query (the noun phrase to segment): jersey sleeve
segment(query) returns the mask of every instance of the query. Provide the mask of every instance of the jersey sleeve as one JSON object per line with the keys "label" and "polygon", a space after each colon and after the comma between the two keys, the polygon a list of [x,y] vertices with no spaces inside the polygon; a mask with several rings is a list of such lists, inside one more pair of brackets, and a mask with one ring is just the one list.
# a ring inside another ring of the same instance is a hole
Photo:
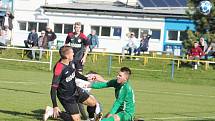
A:
{"label": "jersey sleeve", "polygon": [[57,102],[56,98],[57,92],[56,94],[57,90],[57,89],[59,85],[62,73],[63,67],[63,65],[59,63],[58,63],[55,68],[54,71],[54,75],[53,76],[51,89],[50,94],[53,106],[53,107],[57,107]]}
{"label": "jersey sleeve", "polygon": [[82,40],[83,38],[83,43],[85,46],[89,46],[90,44],[90,42],[87,36],[82,33],[81,36]]}
{"label": "jersey sleeve", "polygon": [[122,87],[120,90],[118,97],[115,101],[112,108],[110,112],[110,114],[115,114],[120,107],[123,103],[125,100],[126,94],[127,96],[127,91],[126,87]]}
{"label": "jersey sleeve", "polygon": [[74,33],[68,33],[67,37],[66,38],[65,44],[69,44],[70,43],[71,37],[73,34]]}
{"label": "jersey sleeve", "polygon": [[59,85],[62,74],[63,66],[63,64],[58,63],[55,68],[54,71],[54,73],[52,81],[52,88],[56,88],[57,89]]}
{"label": "jersey sleeve", "polygon": [[96,82],[92,84],[91,88],[98,89],[110,87],[114,87],[117,81],[115,80],[111,80],[107,82]]}
{"label": "jersey sleeve", "polygon": [[83,80],[88,81],[87,77],[81,74],[77,71],[75,71],[76,78],[78,78]]}

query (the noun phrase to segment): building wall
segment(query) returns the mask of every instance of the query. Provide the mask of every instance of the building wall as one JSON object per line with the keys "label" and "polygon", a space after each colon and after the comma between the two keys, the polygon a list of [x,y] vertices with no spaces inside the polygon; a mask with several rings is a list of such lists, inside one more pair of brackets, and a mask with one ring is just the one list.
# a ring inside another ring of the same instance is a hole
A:
{"label": "building wall", "polygon": [[[185,38],[186,40],[186,30],[190,30],[195,31],[195,26],[193,22],[193,21],[186,19],[182,19],[166,18],[165,21],[164,36],[163,45],[163,49],[164,51],[168,51],[174,53],[175,56],[181,56],[183,54],[182,51],[183,45],[182,47],[182,42]],[[176,35],[177,33],[177,37]]]}
{"label": "building wall", "polygon": [[194,23],[190,20],[186,19],[180,19],[170,18],[166,18],[165,21],[164,36],[164,45],[170,43],[180,44],[183,42],[179,41],[174,41],[168,40],[168,31],[172,30],[179,31],[191,30],[195,31],[195,27]]}
{"label": "building wall", "polygon": [[[128,32],[129,34],[129,28],[144,28],[157,29],[161,30],[161,35],[160,40],[150,40],[149,46],[149,50],[154,50],[161,51],[163,48],[163,38],[164,19],[152,18],[154,19],[148,18],[135,18],[111,16],[86,15],[82,15],[70,14],[68,15],[60,13],[47,13],[44,16],[40,15],[40,12],[32,11],[16,11],[16,16],[17,16],[14,22],[14,40],[11,44],[22,46],[24,45],[22,41],[26,39],[29,32],[25,31],[20,31],[18,21],[29,21],[40,22],[44,22],[48,23],[54,30],[54,24],[56,23],[69,24],[73,24],[77,21],[80,21],[84,26],[84,32],[87,36],[90,33],[92,25],[97,26],[106,26],[121,27],[122,29],[122,33],[121,38],[109,37],[99,37],[100,43],[100,47],[103,48],[107,48],[107,51],[110,52],[120,53],[121,52],[121,48],[126,45],[128,39],[126,35]],[[57,38],[56,41],[59,40],[65,40],[66,36],[66,34],[57,34]],[[139,38],[138,43],[140,40]]]}
{"label": "building wall", "polygon": [[[13,39],[12,43],[13,45],[24,46],[24,45],[23,41],[26,40],[28,35],[29,31],[26,31],[20,30],[19,23],[17,23],[21,21],[34,22],[43,22],[47,23],[54,31],[54,23],[73,24],[77,21],[80,21],[84,26],[84,32],[87,36],[90,33],[91,29],[91,25],[106,26],[114,26],[118,27],[118,26],[122,28],[122,33],[121,38],[109,37],[99,37],[100,43],[100,47],[103,48],[107,48],[107,51],[110,52],[120,53],[121,51],[122,46],[126,45],[128,39],[125,35],[129,32],[129,28],[140,28],[155,29],[159,29],[161,32],[160,36],[160,40],[155,40],[151,39],[149,45],[149,50],[155,50],[159,51],[163,50],[164,24],[164,19],[156,18],[147,18],[125,17],[114,16],[98,15],[83,15],[85,14],[79,15],[75,14],[55,13],[46,13],[43,16],[40,12],[40,6],[44,4],[45,0],[16,0],[14,6],[14,11],[15,17],[14,22]],[[66,36],[66,34],[57,34],[57,38],[55,42],[55,45],[57,40],[65,40]],[[139,43],[140,39],[138,39]]]}

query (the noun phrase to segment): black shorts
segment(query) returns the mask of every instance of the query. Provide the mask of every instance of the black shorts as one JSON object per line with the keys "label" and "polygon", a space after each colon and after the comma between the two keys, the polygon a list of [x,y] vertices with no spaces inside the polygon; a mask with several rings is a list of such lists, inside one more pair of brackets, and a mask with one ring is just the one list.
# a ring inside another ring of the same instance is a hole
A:
{"label": "black shorts", "polygon": [[82,72],[83,70],[84,65],[82,64],[81,60],[76,60],[74,61],[75,67],[79,72]]}
{"label": "black shorts", "polygon": [[64,108],[66,112],[70,114],[70,115],[79,114],[79,108],[78,103],[82,103],[89,98],[89,95],[86,91],[79,87],[78,86],[74,95],[73,94],[74,98],[73,99],[75,100],[67,100],[69,101],[65,100],[59,99]]}

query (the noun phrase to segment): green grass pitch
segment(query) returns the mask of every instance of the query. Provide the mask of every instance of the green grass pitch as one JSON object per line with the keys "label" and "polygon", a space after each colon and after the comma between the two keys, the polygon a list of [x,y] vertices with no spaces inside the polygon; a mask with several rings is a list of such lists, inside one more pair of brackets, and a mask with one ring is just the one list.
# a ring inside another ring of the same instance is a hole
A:
{"label": "green grass pitch", "polygon": [[[190,67],[184,67],[176,70],[174,80],[170,80],[170,71],[171,67],[170,62],[150,60],[148,64],[144,66],[141,61],[132,61],[128,60],[122,62],[124,63],[118,65],[117,58],[113,58],[113,67],[128,66],[134,68],[140,68],[144,70],[133,70],[133,75],[130,82],[135,91],[136,105],[136,118],[142,118],[148,121],[189,121],[215,121],[215,72],[211,67],[208,71],[204,71],[202,66],[198,71],[192,71]],[[0,121],[40,121],[46,105],[51,105],[49,93],[52,74],[51,72],[47,71],[48,67],[47,65],[30,63],[16,62],[0,61]],[[88,61],[85,67],[85,72],[91,70],[96,71],[103,75],[108,79],[114,78],[118,68],[112,68],[112,71],[111,75],[107,75],[108,57],[100,57],[96,63],[93,63],[90,55]],[[110,88],[109,89],[97,90],[93,90],[92,92],[102,104],[104,109],[104,113],[108,112],[112,106],[114,99],[114,89]],[[53,60],[57,61],[56,56]]]}

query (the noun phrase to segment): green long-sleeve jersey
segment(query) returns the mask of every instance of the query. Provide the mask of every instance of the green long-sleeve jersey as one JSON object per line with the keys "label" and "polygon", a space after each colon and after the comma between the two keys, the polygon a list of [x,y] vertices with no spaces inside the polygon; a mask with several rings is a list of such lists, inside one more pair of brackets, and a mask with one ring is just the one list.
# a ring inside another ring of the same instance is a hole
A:
{"label": "green long-sleeve jersey", "polygon": [[115,114],[121,111],[124,111],[128,113],[132,116],[134,116],[135,110],[135,98],[133,90],[130,85],[128,81],[126,83],[122,84],[118,84],[116,79],[105,83],[106,82],[97,82],[92,84],[92,88],[97,89],[105,88],[110,87],[114,87],[115,89],[115,95],[116,99],[112,108],[110,112],[110,114]]}

